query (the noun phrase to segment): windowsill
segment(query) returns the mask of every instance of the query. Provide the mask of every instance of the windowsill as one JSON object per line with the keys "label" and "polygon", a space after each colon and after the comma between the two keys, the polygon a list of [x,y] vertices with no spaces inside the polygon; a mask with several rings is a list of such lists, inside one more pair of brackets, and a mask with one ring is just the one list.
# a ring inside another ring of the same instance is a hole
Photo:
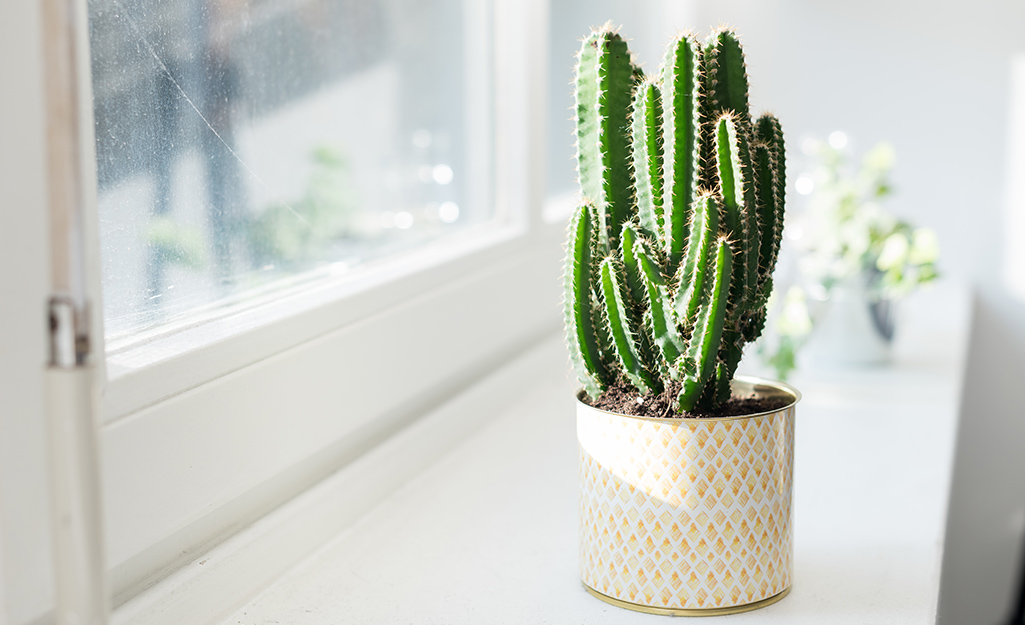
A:
{"label": "windowsill", "polygon": [[[280,577],[222,623],[286,622],[295,624],[429,622],[556,622],[634,623],[653,617],[608,606],[587,594],[578,580],[577,479],[574,407],[561,338],[552,337],[520,359],[531,364],[510,377],[527,386],[520,396],[455,422],[430,415],[414,425],[422,442],[424,432],[448,430],[451,449],[426,469],[410,472],[408,480],[300,565]],[[968,291],[947,285],[909,300],[891,367],[799,375],[792,382],[805,395],[798,409],[795,488],[796,564],[794,591],[777,604],[752,613],[730,616],[731,622],[788,623],[933,623],[935,619],[943,538],[969,318]],[[359,462],[342,471],[364,484],[378,476]],[[405,448],[393,443],[389,451],[397,460]],[[514,396],[507,388],[498,399]]]}

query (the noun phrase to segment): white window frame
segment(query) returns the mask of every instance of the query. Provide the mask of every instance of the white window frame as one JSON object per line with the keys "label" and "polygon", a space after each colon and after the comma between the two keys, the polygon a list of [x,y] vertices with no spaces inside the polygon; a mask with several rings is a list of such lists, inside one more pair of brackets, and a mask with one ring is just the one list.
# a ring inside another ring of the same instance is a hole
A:
{"label": "white window frame", "polygon": [[[353,460],[436,405],[465,389],[557,329],[562,226],[543,221],[547,3],[543,0],[495,0],[496,186],[506,210],[526,218],[456,248],[425,249],[344,282],[332,282],[269,299],[268,304],[155,337],[144,347],[113,352],[104,393],[101,445],[108,557],[115,607]],[[33,244],[42,252],[25,258],[32,269],[13,286],[28,299],[16,311],[23,330],[32,330],[11,355],[2,355],[0,374],[20,359],[43,367],[45,360],[45,295],[48,291],[44,163],[39,159],[15,163],[25,144],[36,157],[43,153],[41,94],[43,37],[35,1],[15,0],[0,7],[0,45],[13,49],[0,60],[4,76],[30,92],[23,100],[0,105],[0,129],[14,132],[26,119],[30,125],[17,145],[0,146],[0,164],[10,164],[14,176],[5,201],[17,201],[20,191],[39,212],[23,217],[4,206],[0,226],[25,232],[26,244],[1,253],[4,286],[22,264],[13,256]],[[42,381],[33,373],[21,376],[18,394],[0,398],[0,449],[22,449],[0,459],[0,494],[3,512],[18,510],[15,519],[0,518],[0,558],[11,623],[36,621],[51,600],[48,539]],[[40,488],[38,496],[15,498],[21,490],[14,476]],[[396,379],[381,381],[373,369],[385,365]],[[39,311],[35,329],[28,320],[31,309]],[[90,82],[87,73],[78,82],[86,93]],[[92,147],[91,123],[84,144]]]}
{"label": "white window frame", "polygon": [[0,623],[18,625],[36,620],[50,608],[53,600],[45,420],[45,374],[47,342],[45,313],[50,281],[46,180],[46,150],[42,18],[37,1],[17,0],[0,4],[0,71],[5,96],[0,99],[0,560],[3,589],[0,607]]}

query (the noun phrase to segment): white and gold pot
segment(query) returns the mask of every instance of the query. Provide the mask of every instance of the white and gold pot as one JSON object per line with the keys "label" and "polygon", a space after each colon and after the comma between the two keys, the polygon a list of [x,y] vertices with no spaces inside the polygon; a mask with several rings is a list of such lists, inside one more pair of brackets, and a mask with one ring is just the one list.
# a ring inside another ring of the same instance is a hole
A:
{"label": "white and gold pot", "polygon": [[580,450],[581,577],[590,593],[614,605],[650,613],[681,615],[714,615],[745,611],[768,605],[784,597],[791,588],[793,544],[792,496],[795,405],[800,393],[786,384],[739,376],[733,383],[734,394],[784,397],[789,403],[773,412],[722,418],[643,418],[597,410],[577,400],[577,427]]}

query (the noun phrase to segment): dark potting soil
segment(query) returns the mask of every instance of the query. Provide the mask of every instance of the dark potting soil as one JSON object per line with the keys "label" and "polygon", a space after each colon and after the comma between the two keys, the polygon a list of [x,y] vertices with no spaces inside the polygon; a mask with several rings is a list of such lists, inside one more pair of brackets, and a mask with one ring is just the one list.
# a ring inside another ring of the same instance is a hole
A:
{"label": "dark potting soil", "polygon": [[694,418],[717,418],[755,414],[777,410],[784,407],[794,400],[786,397],[766,397],[753,394],[746,396],[735,396],[714,410],[708,411],[697,409],[691,412],[677,413],[674,408],[681,386],[680,382],[670,382],[662,393],[642,395],[630,385],[621,382],[609,387],[596,401],[584,396],[584,403],[601,410],[634,416],[657,418],[685,417]]}

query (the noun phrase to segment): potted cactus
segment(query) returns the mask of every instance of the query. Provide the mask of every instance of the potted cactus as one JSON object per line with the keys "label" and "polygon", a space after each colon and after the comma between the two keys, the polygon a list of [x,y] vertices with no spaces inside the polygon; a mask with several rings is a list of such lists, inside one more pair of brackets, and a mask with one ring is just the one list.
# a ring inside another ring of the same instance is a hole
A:
{"label": "potted cactus", "polygon": [[792,473],[794,406],[800,395],[785,384],[734,377],[744,346],[762,333],[782,228],[785,184],[783,134],[772,114],[751,119],[743,49],[731,29],[716,30],[703,44],[687,33],[671,43],[658,74],[647,78],[632,60],[626,41],[608,24],[583,40],[576,76],[578,169],[583,201],[570,221],[565,272],[565,318],[571,359],[581,385],[577,418],[581,460],[581,568],[584,587],[601,599],[620,606],[654,613],[709,615],[752,609],[778,600],[790,590],[792,570]]}

